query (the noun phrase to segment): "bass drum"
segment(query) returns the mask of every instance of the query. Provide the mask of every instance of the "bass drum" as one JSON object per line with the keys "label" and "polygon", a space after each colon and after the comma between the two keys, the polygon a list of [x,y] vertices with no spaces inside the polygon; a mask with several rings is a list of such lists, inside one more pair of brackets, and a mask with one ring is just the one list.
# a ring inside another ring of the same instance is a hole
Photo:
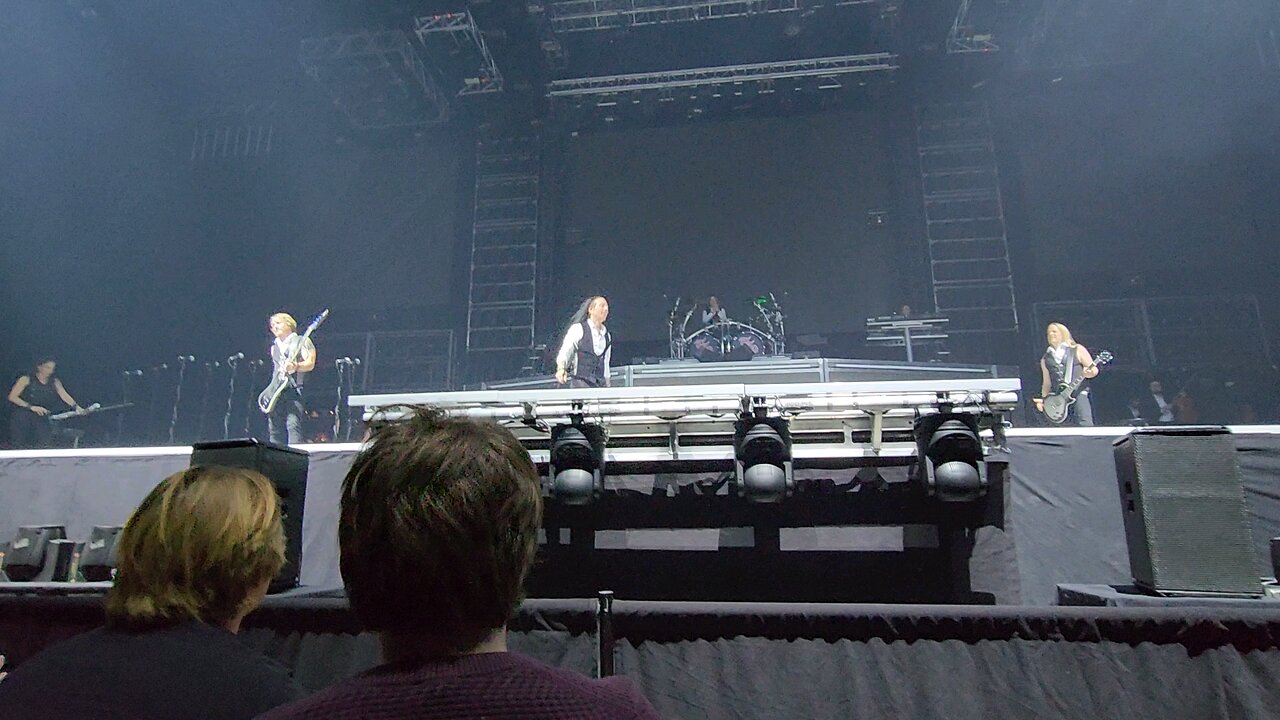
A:
{"label": "bass drum", "polygon": [[718,326],[709,326],[694,333],[685,340],[687,355],[703,362],[717,361],[723,358],[720,329]]}
{"label": "bass drum", "polygon": [[731,336],[730,343],[730,357],[735,360],[749,360],[755,357],[773,354],[773,344],[768,335],[751,326],[740,325]]}

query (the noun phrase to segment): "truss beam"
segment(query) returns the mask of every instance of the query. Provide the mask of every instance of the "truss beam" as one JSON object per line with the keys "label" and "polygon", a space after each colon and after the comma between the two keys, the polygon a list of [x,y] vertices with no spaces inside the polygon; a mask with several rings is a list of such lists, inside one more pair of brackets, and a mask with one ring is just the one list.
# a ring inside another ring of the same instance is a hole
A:
{"label": "truss beam", "polygon": [[553,81],[548,87],[548,96],[554,98],[577,97],[650,90],[657,90],[728,84],[747,81],[772,81],[781,79],[813,77],[828,78],[850,74],[894,70],[898,68],[896,55],[888,52],[800,60],[710,67],[703,68],[569,79]]}

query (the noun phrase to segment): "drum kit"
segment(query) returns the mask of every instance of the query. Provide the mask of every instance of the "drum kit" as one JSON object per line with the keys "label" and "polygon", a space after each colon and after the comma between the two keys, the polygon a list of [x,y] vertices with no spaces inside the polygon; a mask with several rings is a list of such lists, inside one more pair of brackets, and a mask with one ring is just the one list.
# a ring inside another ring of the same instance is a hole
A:
{"label": "drum kit", "polygon": [[755,357],[781,355],[785,353],[785,318],[780,305],[772,292],[751,299],[751,322],[742,322],[726,318],[723,312],[711,315],[711,322],[701,322],[705,305],[701,303],[686,304],[681,297],[677,299],[668,319],[671,357],[677,359],[693,358],[703,362],[722,361],[746,361]]}

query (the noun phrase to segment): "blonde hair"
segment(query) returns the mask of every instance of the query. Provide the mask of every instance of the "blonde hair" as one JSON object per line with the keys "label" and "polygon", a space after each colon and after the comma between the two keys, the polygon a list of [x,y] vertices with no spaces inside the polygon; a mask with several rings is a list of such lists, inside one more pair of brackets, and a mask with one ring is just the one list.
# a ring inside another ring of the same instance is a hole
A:
{"label": "blonde hair", "polygon": [[1046,339],[1048,343],[1047,337],[1050,330],[1056,329],[1060,332],[1064,344],[1069,347],[1075,347],[1076,344],[1070,331],[1064,324],[1056,322],[1048,324],[1046,331]]}
{"label": "blonde hair", "polygon": [[283,312],[279,312],[270,316],[269,321],[281,321],[288,325],[291,330],[296,331],[298,323],[290,314]]}
{"label": "blonde hair", "polygon": [[241,614],[255,589],[278,573],[285,560],[283,527],[278,497],[272,483],[260,473],[247,469],[209,466],[191,468],[167,477],[148,494],[126,523],[117,546],[117,575],[106,601],[107,624],[114,626],[140,626],[189,621],[221,625]]}

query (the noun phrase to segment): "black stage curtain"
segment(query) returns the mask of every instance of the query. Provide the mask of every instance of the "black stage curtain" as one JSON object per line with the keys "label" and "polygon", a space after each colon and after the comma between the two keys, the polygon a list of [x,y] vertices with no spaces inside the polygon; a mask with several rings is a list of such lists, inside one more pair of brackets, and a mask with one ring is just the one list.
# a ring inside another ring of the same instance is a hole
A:
{"label": "black stage curtain", "polygon": [[[1048,608],[1017,607],[649,603],[617,601],[611,614],[616,672],[634,679],[665,718],[912,718],[916,720],[986,718],[1269,718],[1280,705],[1280,611],[1260,608]],[[314,690],[372,666],[377,660],[376,640],[360,630],[341,599],[276,598],[248,620],[244,640],[291,667],[303,685]],[[513,625],[512,650],[589,675],[595,670],[594,601],[532,601],[527,601]],[[100,616],[100,598],[0,597],[0,649],[25,657],[45,643],[91,627]]]}

